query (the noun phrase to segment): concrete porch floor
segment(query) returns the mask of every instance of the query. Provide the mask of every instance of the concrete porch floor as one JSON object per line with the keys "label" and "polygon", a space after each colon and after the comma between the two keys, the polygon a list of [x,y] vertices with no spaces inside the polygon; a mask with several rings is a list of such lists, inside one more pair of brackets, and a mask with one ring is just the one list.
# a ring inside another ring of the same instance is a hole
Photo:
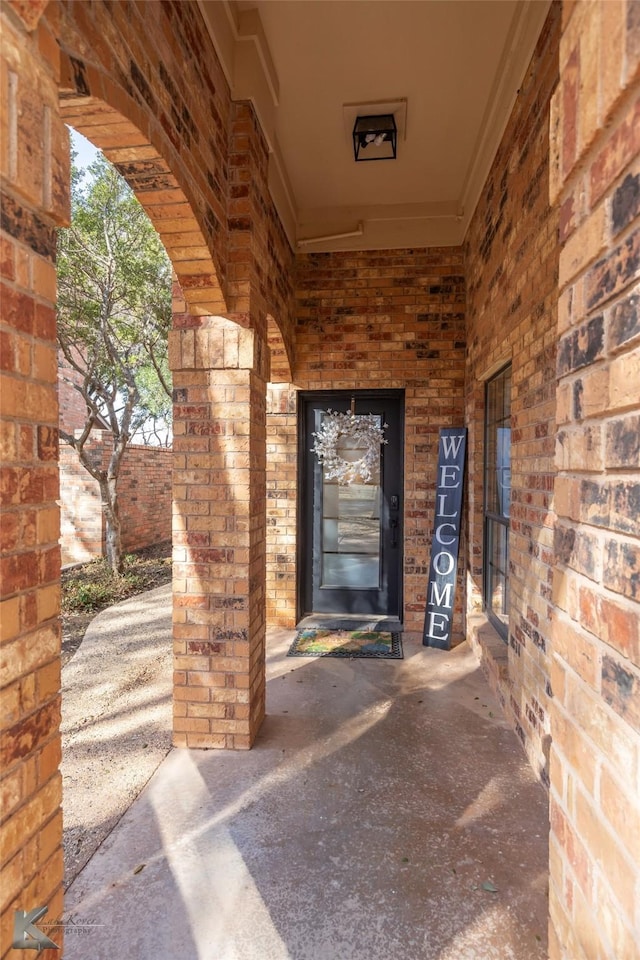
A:
{"label": "concrete porch floor", "polygon": [[507,725],[466,643],[447,654],[404,640],[404,661],[286,658],[293,632],[278,630],[268,636],[268,715],[254,749],[245,753],[172,750],[66,893],[66,913],[76,924],[91,923],[91,929],[66,929],[64,957],[68,960],[129,960],[151,955],[156,960],[462,960],[542,960],[547,954],[547,795],[534,777],[516,738]]}

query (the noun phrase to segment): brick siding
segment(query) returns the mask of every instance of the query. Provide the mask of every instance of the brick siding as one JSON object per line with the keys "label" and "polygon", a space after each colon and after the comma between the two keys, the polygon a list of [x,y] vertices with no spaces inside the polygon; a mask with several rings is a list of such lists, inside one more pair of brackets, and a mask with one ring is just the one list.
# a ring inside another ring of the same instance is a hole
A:
{"label": "brick siding", "polygon": [[562,78],[553,102],[553,128],[558,132],[551,170],[551,192],[559,207],[562,248],[559,265],[556,526],[551,682],[553,691],[550,817],[550,954],[551,958],[622,960],[637,958],[640,941],[638,894],[640,887],[640,624],[639,610],[640,518],[639,452],[640,342],[638,279],[640,275],[640,19],[638,4],[601,3],[567,6],[560,55]]}
{"label": "brick siding", "polygon": [[267,444],[266,455],[267,461],[266,484],[267,503],[266,556],[266,615],[268,623],[290,628],[296,623],[298,515],[297,495],[298,485],[298,429],[297,390],[291,385],[270,384],[267,397]]}
{"label": "brick siding", "polygon": [[[466,413],[469,430],[469,459],[467,589],[468,632],[500,701],[539,775],[547,784],[550,730],[548,686],[554,556],[553,531],[553,496],[555,440],[557,238],[558,216],[548,197],[550,99],[557,84],[560,8],[554,5],[543,30],[473,218],[465,243],[468,321],[467,326]],[[510,593],[508,647],[503,644],[482,613],[485,379],[509,361],[512,365],[511,448],[511,500],[509,546]]]}
{"label": "brick siding", "polygon": [[[2,834],[0,956],[10,951],[15,909],[46,902],[52,916],[63,914],[62,827],[60,757],[60,585],[58,441],[57,362],[55,339],[55,226],[64,222],[69,208],[68,164],[60,155],[68,141],[57,111],[57,82],[33,35],[27,36],[3,12],[0,32],[2,83],[0,171],[2,178],[2,235],[0,243],[0,393],[2,405],[0,432],[0,482],[2,517],[0,524],[0,642],[2,646],[1,686],[0,795]],[[40,150],[47,129],[47,151],[58,145],[51,163]]]}

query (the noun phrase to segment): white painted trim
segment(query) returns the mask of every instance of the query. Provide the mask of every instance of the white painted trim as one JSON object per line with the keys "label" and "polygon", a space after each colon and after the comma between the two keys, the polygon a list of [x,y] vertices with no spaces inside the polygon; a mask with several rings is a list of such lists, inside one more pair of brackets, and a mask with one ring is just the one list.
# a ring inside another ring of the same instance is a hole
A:
{"label": "white painted trim", "polygon": [[310,237],[299,239],[297,242],[298,247],[324,242],[362,236],[364,232],[364,224],[361,220],[355,230],[317,237]]}
{"label": "white painted trim", "polygon": [[497,80],[488,99],[488,106],[480,128],[478,140],[472,154],[474,161],[469,170],[459,201],[459,208],[464,211],[464,231],[465,235],[475,210],[512,112],[524,75],[523,71],[528,68],[551,4],[551,0],[520,0],[505,48],[502,67],[497,71]]}

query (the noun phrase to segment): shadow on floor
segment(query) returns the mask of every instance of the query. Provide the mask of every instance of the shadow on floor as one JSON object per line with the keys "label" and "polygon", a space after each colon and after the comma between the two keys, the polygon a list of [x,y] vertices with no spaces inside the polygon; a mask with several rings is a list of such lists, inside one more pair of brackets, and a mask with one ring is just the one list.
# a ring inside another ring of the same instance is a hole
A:
{"label": "shadow on floor", "polygon": [[504,721],[467,645],[445,654],[406,642],[404,661],[286,658],[292,634],[280,630],[270,634],[268,652],[268,716],[253,750],[245,753],[173,750],[67,893],[66,913],[96,925],[90,932],[67,930],[64,957],[125,960],[152,952],[155,960],[471,960],[542,960],[546,955],[547,897],[547,796],[535,779],[516,738]]}

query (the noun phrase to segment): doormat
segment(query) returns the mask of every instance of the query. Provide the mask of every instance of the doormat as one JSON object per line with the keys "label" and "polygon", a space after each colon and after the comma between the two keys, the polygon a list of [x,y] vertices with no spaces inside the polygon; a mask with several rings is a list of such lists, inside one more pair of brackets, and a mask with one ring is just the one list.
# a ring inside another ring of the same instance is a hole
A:
{"label": "doormat", "polygon": [[352,658],[403,659],[403,654],[400,634],[387,632],[358,630],[351,631],[310,628],[298,631],[297,635],[288,652],[288,656],[311,657],[326,656]]}

